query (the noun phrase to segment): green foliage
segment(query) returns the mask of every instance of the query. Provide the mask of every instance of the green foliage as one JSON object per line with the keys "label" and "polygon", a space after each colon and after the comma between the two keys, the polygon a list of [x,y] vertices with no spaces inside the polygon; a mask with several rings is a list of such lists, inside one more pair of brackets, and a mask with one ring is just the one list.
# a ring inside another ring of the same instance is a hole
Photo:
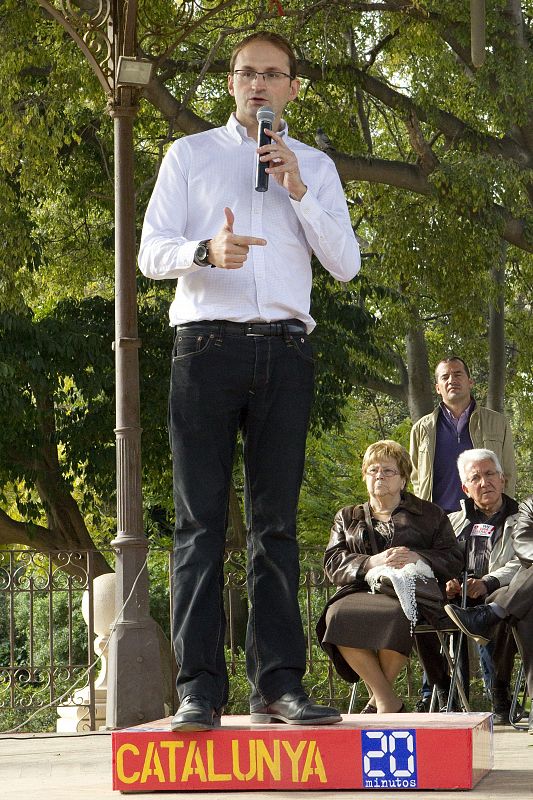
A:
{"label": "green foliage", "polygon": [[371,393],[367,392],[358,397],[352,397],[345,407],[342,428],[327,430],[320,429],[313,431],[308,440],[305,475],[300,497],[298,521],[300,539],[304,545],[325,548],[336,511],[343,507],[363,502],[367,499],[367,491],[361,475],[362,457],[367,447],[378,439],[391,438],[408,448],[410,424],[398,407],[391,401],[378,404]]}
{"label": "green foliage", "polygon": [[[498,296],[491,269],[504,261],[507,371],[506,403],[517,445],[520,496],[533,491],[530,467],[533,437],[532,308],[533,289],[530,116],[533,83],[530,9],[523,2],[523,43],[503,0],[487,4],[487,61],[480,71],[469,65],[469,4],[455,0],[434,0],[399,6],[374,4],[370,11],[346,0],[314,3],[283,1],[284,16],[266,2],[203,3],[140,0],[138,40],[141,52],[157,61],[157,80],[176,103],[172,120],[157,103],[142,102],[135,127],[137,211],[138,232],[162,155],[172,140],[186,132],[178,127],[180,104],[210,124],[224,124],[234,105],[226,90],[226,62],[234,43],[257,27],[280,31],[294,41],[301,64],[302,90],[286,114],[291,133],[311,145],[319,126],[348,160],[364,156],[373,170],[371,179],[347,178],[346,191],[355,230],[369,243],[360,278],[342,287],[316,266],[312,313],[318,324],[314,336],[317,366],[317,391],[299,519],[303,542],[324,545],[336,509],[365,497],[358,467],[367,444],[385,436],[408,443],[407,376],[412,368],[404,338],[415,326],[424,330],[430,368],[443,352],[456,350],[472,364],[478,400],[485,400],[489,383],[488,306]],[[37,486],[50,469],[46,458],[55,447],[62,488],[73,495],[96,542],[101,545],[113,536],[115,493],[113,318],[113,126],[102,91],[88,64],[61,27],[40,10],[35,0],[5,0],[0,5],[0,196],[0,499],[3,509],[30,527],[48,521]],[[169,542],[172,525],[171,471],[166,429],[166,405],[171,337],[166,318],[173,287],[139,279],[144,510],[147,533],[157,542]],[[423,171],[424,193],[390,184],[385,166],[390,163]],[[525,226],[523,240],[502,253],[501,238],[508,217]],[[163,621],[166,601],[166,569],[156,571],[155,615]]]}

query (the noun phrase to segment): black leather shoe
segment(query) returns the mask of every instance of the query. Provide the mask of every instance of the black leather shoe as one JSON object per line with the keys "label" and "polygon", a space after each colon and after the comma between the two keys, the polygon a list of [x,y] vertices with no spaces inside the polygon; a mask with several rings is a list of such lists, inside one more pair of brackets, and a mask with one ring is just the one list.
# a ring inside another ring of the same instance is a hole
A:
{"label": "black leather shoe", "polygon": [[220,714],[215,710],[207,699],[200,696],[190,695],[183,698],[181,702],[178,710],[171,721],[170,727],[172,731],[197,731],[210,730],[221,725]]}
{"label": "black leather shoe", "polygon": [[257,724],[265,724],[281,722],[294,725],[318,725],[333,724],[341,721],[341,716],[337,710],[330,707],[313,704],[307,694],[302,690],[288,691],[275,701],[268,705],[251,712],[250,717],[251,722]]}
{"label": "black leather shoe", "polygon": [[492,637],[496,626],[501,620],[492,610],[490,606],[484,605],[465,609],[449,604],[445,606],[445,610],[448,615],[464,633],[478,643],[484,645],[488,643]]}
{"label": "black leather shoe", "polygon": [[493,718],[493,725],[506,725],[510,724],[510,715],[511,701],[508,689],[503,688],[493,689],[492,696]]}
{"label": "black leather shoe", "polygon": [[415,706],[415,711],[418,713],[428,713],[430,709],[431,705],[431,695],[427,695],[420,698],[417,702]]}

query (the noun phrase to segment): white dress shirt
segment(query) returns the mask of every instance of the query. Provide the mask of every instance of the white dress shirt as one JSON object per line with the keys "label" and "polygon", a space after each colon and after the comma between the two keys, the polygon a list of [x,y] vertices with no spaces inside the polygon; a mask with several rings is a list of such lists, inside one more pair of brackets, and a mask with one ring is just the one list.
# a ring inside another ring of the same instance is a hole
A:
{"label": "white dress shirt", "polygon": [[[309,333],[316,324],[309,313],[312,278],[310,259],[313,251],[325,268],[338,280],[349,281],[360,269],[360,252],[351,224],[342,186],[333,161],[324,153],[289,137],[284,122],[282,131],[288,146],[297,156],[302,180],[308,189],[301,201],[294,201],[271,175],[267,192],[255,192],[256,143],[232,114],[226,126],[181,138],[174,142],[165,156],[145,215],[138,265],[145,276],[155,279],[177,279],[176,294],[170,308],[170,325],[202,320],[253,321],[274,321],[293,318],[303,320]],[[242,268],[229,270],[195,265],[193,259],[199,241],[212,238],[225,223],[224,206],[234,211],[234,234],[266,238],[267,246],[252,246]]]}

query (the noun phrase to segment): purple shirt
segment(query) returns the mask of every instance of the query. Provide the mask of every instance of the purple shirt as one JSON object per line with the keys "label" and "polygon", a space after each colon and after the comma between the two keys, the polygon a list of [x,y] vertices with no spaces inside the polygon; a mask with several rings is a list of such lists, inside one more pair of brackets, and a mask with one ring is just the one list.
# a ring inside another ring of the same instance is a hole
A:
{"label": "purple shirt", "polygon": [[473,398],[471,403],[457,419],[443,403],[440,404],[440,412],[437,419],[435,454],[433,468],[433,478],[432,501],[436,503],[448,513],[459,510],[461,499],[465,498],[462,488],[457,467],[457,458],[464,451],[473,447],[468,425],[471,414],[475,407],[475,400]]}

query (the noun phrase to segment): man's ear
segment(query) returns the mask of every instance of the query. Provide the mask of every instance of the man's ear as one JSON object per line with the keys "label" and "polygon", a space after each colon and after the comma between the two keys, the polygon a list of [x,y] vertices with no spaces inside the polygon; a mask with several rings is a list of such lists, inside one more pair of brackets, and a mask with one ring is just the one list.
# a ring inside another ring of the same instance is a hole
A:
{"label": "man's ear", "polygon": [[234,96],[234,77],[232,74],[228,74],[227,79],[228,77],[228,91],[231,96]]}
{"label": "man's ear", "polygon": [[290,92],[288,101],[294,100],[298,94],[300,87],[301,83],[299,79],[295,77],[291,82]]}

